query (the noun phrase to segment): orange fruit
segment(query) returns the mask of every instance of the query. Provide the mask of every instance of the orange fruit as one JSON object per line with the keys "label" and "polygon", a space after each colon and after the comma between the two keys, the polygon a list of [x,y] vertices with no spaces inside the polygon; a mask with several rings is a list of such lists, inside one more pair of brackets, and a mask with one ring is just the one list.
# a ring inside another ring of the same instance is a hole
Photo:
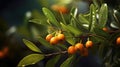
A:
{"label": "orange fruit", "polygon": [[52,9],[56,11],[60,12],[64,14],[68,12],[68,9],[64,6],[54,4],[54,5],[51,6]]}
{"label": "orange fruit", "polygon": [[58,34],[57,38],[58,36],[58,40],[64,40],[65,38],[64,34]]}
{"label": "orange fruit", "polygon": [[58,43],[58,39],[56,35],[54,38],[53,36],[50,40],[50,44],[53,45],[57,44]]}
{"label": "orange fruit", "polygon": [[116,40],[116,44],[119,45],[120,45],[120,38],[119,36]]}
{"label": "orange fruit", "polygon": [[46,41],[48,41],[48,43],[53,36],[52,34],[48,34],[46,37]]}
{"label": "orange fruit", "polygon": [[0,52],[0,58],[4,58],[5,55],[4,54],[1,50]]}
{"label": "orange fruit", "polygon": [[64,6],[60,6],[58,10],[60,12],[64,14],[68,12],[68,9]]}
{"label": "orange fruit", "polygon": [[82,56],[88,56],[88,49],[86,48],[85,47],[81,53]]}
{"label": "orange fruit", "polygon": [[3,57],[7,56],[9,49],[8,47],[4,47],[0,52],[0,58],[5,58]]}
{"label": "orange fruit", "polygon": [[74,46],[69,46],[68,51],[69,54],[74,54],[76,51]]}
{"label": "orange fruit", "polygon": [[75,49],[78,50],[82,51],[84,47],[82,43],[78,43],[75,45]]}
{"label": "orange fruit", "polygon": [[89,48],[93,46],[93,42],[91,41],[87,41],[85,45],[87,49],[88,48]]}
{"label": "orange fruit", "polygon": [[104,27],[102,30],[106,32],[108,32],[108,28]]}

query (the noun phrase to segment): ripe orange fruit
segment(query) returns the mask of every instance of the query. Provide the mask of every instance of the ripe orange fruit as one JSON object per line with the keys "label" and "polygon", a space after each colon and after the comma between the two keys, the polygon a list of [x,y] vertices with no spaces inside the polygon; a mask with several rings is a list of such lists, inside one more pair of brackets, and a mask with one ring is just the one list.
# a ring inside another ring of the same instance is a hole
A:
{"label": "ripe orange fruit", "polygon": [[82,43],[78,43],[75,45],[75,49],[78,50],[82,51],[84,48],[83,44]]}
{"label": "ripe orange fruit", "polygon": [[4,47],[0,52],[0,58],[5,58],[3,57],[7,56],[9,49],[8,47]]}
{"label": "ripe orange fruit", "polygon": [[69,46],[68,51],[69,54],[74,54],[76,51],[74,46]]}
{"label": "ripe orange fruit", "polygon": [[64,14],[68,12],[68,9],[64,6],[60,6],[58,10],[60,10],[58,11]]}
{"label": "ripe orange fruit", "polygon": [[56,35],[54,38],[53,36],[50,40],[50,44],[53,45],[57,44],[58,43],[58,39]]}
{"label": "ripe orange fruit", "polygon": [[119,36],[116,40],[116,44],[119,45],[120,45],[120,38]]}
{"label": "ripe orange fruit", "polygon": [[46,37],[46,41],[48,41],[48,43],[53,36],[52,34],[48,34]]}
{"label": "ripe orange fruit", "polygon": [[89,48],[93,46],[93,42],[91,41],[87,41],[85,45],[87,49],[88,48]]}
{"label": "ripe orange fruit", "polygon": [[58,34],[57,38],[58,36],[58,40],[64,40],[65,38],[64,34]]}
{"label": "ripe orange fruit", "polygon": [[108,28],[104,27],[102,30],[106,32],[108,32]]}
{"label": "ripe orange fruit", "polygon": [[86,48],[85,47],[81,53],[82,56],[88,56],[88,49]]}
{"label": "ripe orange fruit", "polygon": [[4,54],[1,50],[0,53],[0,58],[4,58]]}
{"label": "ripe orange fruit", "polygon": [[52,9],[56,11],[60,12],[64,14],[68,12],[68,9],[64,6],[62,6],[54,4],[54,5],[51,6]]}

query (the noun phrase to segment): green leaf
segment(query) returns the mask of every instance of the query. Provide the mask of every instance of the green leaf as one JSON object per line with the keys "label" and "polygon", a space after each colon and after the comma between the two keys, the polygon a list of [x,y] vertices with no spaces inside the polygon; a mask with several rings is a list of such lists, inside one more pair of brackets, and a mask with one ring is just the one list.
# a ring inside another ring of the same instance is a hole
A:
{"label": "green leaf", "polygon": [[58,27],[60,27],[60,25],[53,14],[49,9],[45,8],[41,9],[43,10],[43,12],[45,15],[49,20],[52,24]]}
{"label": "green leaf", "polygon": [[96,34],[97,35],[102,37],[106,39],[110,37],[110,35],[106,32],[101,29],[100,29],[96,27],[94,30],[94,31]]}
{"label": "green leaf", "polygon": [[71,25],[67,25],[68,30],[76,36],[78,36],[82,34],[82,33],[78,28],[74,27]]}
{"label": "green leaf", "polygon": [[77,27],[77,24],[73,17],[72,16],[70,23],[70,25],[74,26],[72,27]]}
{"label": "green leaf", "polygon": [[31,54],[27,56],[26,56],[19,62],[18,67],[25,67],[25,66],[34,64],[44,59],[44,55],[40,54]]}
{"label": "green leaf", "polygon": [[72,55],[72,56],[66,59],[60,66],[61,67],[71,67],[72,64],[71,64],[74,58],[74,55]]}
{"label": "green leaf", "polygon": [[113,16],[115,20],[118,27],[120,28],[120,18],[119,20],[120,16],[120,12],[117,10],[112,10],[114,11]]}
{"label": "green leaf", "polygon": [[37,19],[32,19],[28,21],[31,23],[39,24],[40,26],[40,24],[43,25],[48,25],[48,23],[44,21],[43,21],[39,19],[43,19],[41,18]]}
{"label": "green leaf", "polygon": [[99,8],[99,5],[97,1],[99,0],[93,0],[93,2],[96,8]]}
{"label": "green leaf", "polygon": [[72,13],[74,17],[76,17],[78,12],[78,9],[74,7],[73,7],[70,12],[71,15]]}
{"label": "green leaf", "polygon": [[47,62],[45,67],[55,67],[55,65],[59,59],[60,59],[61,55],[56,55],[58,56],[55,56],[49,60],[47,61],[49,62]]}
{"label": "green leaf", "polygon": [[67,24],[65,20],[67,18],[64,18],[64,16],[60,11],[61,18],[63,19],[61,19],[64,24]]}
{"label": "green leaf", "polygon": [[115,22],[111,22],[110,25],[112,28],[119,29],[120,28],[119,24],[118,24]]}
{"label": "green leaf", "polygon": [[90,22],[81,14],[79,14],[79,21],[84,24],[89,24]]}
{"label": "green leaf", "polygon": [[98,18],[100,28],[103,28],[106,24],[108,17],[108,7],[106,3],[104,4],[102,4],[102,5],[99,12],[99,20]]}
{"label": "green leaf", "polygon": [[82,32],[77,28],[71,25],[65,25],[62,23],[60,23],[63,29],[66,29],[64,30],[68,31],[72,33],[76,36],[78,36],[82,34]]}
{"label": "green leaf", "polygon": [[66,32],[64,33],[66,37],[65,36],[66,41],[72,45],[76,44],[75,43],[75,39],[72,37],[74,37],[70,32]]}
{"label": "green leaf", "polygon": [[51,45],[49,45],[51,44],[44,39],[45,38],[40,37],[38,38],[40,43],[44,46],[51,49],[56,49]]}
{"label": "green leaf", "polygon": [[42,53],[40,49],[31,42],[25,39],[23,39],[23,41],[27,47],[33,51]]}
{"label": "green leaf", "polygon": [[94,5],[92,3],[90,6],[90,16],[89,21],[90,19],[89,27],[89,31],[93,31],[93,29],[97,24],[96,20],[97,22],[96,17],[96,9]]}
{"label": "green leaf", "polygon": [[[76,25],[71,25],[74,27],[78,29],[79,29],[80,33],[81,31],[84,32],[88,32],[88,30],[83,26],[79,20],[72,15],[71,15],[73,19],[73,20],[75,23],[74,24]],[[78,27],[75,27],[76,26]]]}

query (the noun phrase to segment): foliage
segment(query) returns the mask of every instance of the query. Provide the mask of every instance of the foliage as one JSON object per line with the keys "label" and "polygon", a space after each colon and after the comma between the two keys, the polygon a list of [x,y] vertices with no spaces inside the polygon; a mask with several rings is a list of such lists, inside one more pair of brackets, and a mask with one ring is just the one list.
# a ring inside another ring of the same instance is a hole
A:
{"label": "foliage", "polygon": [[[93,4],[90,5],[90,10],[88,13],[84,14],[76,14],[77,12],[77,8],[73,8],[67,15],[69,18],[68,22],[65,18],[65,15],[60,12],[60,14],[56,12],[57,13],[52,13],[52,11],[44,7],[43,10],[42,8],[44,14],[47,18],[47,20],[45,23],[41,23],[40,25],[46,25],[47,27],[46,33],[48,34],[52,34],[54,36],[52,37],[57,37],[61,33],[65,35],[65,39],[60,40],[59,39],[57,44],[52,44],[48,41],[46,41],[44,36],[38,36],[38,40],[45,48],[46,46],[45,50],[51,50],[54,52],[46,54],[42,51],[31,42],[25,39],[23,39],[23,41],[27,47],[37,53],[29,55],[23,58],[18,65],[18,66],[29,65],[33,63],[37,63],[38,61],[42,60],[47,57],[54,56],[54,57],[47,61],[49,62],[46,63],[46,67],[48,67],[51,65],[53,66],[51,67],[55,67],[56,63],[59,62],[60,58],[65,54],[66,54],[67,59],[62,62],[60,66],[61,67],[69,67],[73,64],[73,65],[76,64],[72,62],[79,57],[85,57],[89,55],[89,52],[87,51],[92,51],[90,52],[94,55],[98,53],[100,58],[102,59],[102,65],[107,67],[110,66],[115,67],[113,66],[119,65],[120,60],[119,59],[120,54],[117,52],[120,51],[120,45],[118,45],[116,44],[116,40],[119,36],[120,38],[120,23],[118,19],[118,15],[120,15],[120,14],[116,13],[113,14],[116,21],[114,25],[117,29],[113,30],[112,29],[104,30],[102,29],[104,28],[108,28],[106,23],[107,23],[109,18],[108,17],[109,12],[108,7],[106,3],[102,3],[101,5],[98,4],[96,0],[94,0]],[[77,51],[73,54],[71,54],[67,53],[67,49],[70,45],[75,46],[76,43],[83,43],[84,45],[84,50],[82,51]],[[86,48],[85,44],[87,41],[91,41],[93,42],[93,46],[90,48]],[[58,14],[61,20],[58,20],[56,14]],[[34,22],[35,19],[30,20],[34,23]],[[86,50],[88,53],[88,54],[85,54]],[[36,24],[40,24],[39,23],[35,22]],[[32,59],[35,58],[34,60]],[[40,20],[39,18],[38,20]]]}

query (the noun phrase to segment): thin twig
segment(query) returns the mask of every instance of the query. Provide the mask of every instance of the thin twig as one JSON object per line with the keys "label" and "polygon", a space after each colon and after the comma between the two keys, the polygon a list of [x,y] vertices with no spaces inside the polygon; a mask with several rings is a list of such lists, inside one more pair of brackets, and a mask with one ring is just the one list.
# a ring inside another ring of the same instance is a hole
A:
{"label": "thin twig", "polygon": [[59,52],[48,54],[43,55],[47,57],[60,54],[64,54],[68,52],[66,51],[61,51]]}

